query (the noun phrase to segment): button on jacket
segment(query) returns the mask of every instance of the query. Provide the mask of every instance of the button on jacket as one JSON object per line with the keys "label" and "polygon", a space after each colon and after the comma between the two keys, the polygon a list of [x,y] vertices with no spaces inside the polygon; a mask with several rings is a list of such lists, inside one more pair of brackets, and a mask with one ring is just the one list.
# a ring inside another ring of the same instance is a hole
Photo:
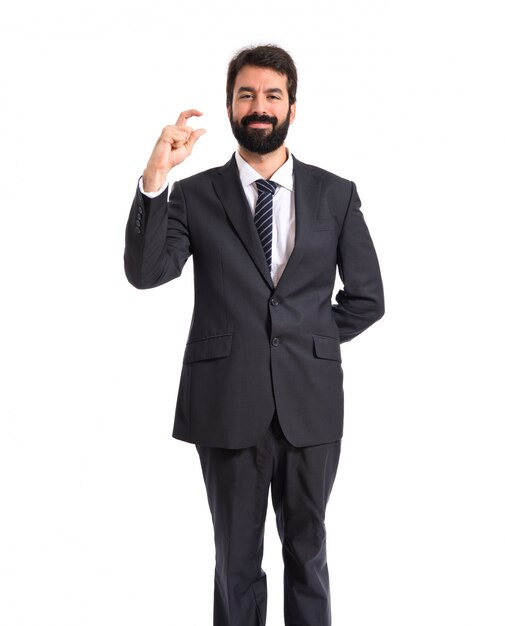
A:
{"label": "button on jacket", "polygon": [[[229,448],[243,448],[257,444],[268,428],[275,410],[284,434],[293,446],[306,446],[333,441],[343,436],[343,394],[340,344],[354,338],[384,315],[383,287],[377,256],[360,207],[361,203],[354,183],[324,170],[293,159],[296,224],[294,247],[278,280],[274,285],[233,156],[225,166],[211,169],[175,183],[167,204],[167,190],[152,199],[142,194],[138,186],[127,224],[124,261],[126,276],[135,287],[142,289],[159,286],[179,276],[189,255],[193,255],[195,297],[193,315],[183,359],[172,437],[192,443]],[[331,303],[337,269],[344,286]]]}

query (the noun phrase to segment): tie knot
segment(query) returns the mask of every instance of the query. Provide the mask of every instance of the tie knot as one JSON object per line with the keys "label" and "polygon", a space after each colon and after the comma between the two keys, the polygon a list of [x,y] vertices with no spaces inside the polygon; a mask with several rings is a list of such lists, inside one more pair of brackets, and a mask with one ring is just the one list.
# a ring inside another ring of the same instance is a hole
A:
{"label": "tie knot", "polygon": [[263,194],[267,193],[273,195],[277,187],[277,183],[269,180],[259,179],[255,181],[257,188],[258,192]]}

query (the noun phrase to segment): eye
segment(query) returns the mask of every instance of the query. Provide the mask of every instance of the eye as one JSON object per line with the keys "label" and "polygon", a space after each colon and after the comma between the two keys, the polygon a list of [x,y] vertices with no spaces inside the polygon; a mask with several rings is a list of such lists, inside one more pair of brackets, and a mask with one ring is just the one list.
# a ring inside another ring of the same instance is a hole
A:
{"label": "eye", "polygon": [[243,94],[239,96],[239,99],[248,99],[252,97],[252,95],[250,94]]}

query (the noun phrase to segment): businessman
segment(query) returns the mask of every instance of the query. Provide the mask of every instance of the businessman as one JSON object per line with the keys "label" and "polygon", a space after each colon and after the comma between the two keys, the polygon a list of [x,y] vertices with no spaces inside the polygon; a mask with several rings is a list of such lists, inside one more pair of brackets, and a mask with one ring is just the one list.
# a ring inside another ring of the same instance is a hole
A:
{"label": "businessman", "polygon": [[[128,280],[139,289],[157,287],[179,276],[189,255],[193,255],[195,297],[193,315],[184,353],[172,437],[195,444],[201,464],[214,530],[216,556],[214,586],[214,626],[265,626],[267,608],[267,580],[262,565],[264,529],[270,487],[284,563],[284,617],[286,626],[328,626],[331,622],[330,586],[326,554],[325,511],[336,474],[343,431],[343,385],[340,344],[356,337],[384,314],[383,288],[377,256],[361,210],[355,183],[296,159],[284,143],[296,113],[297,72],[291,56],[281,48],[271,45],[241,49],[229,63],[226,90],[227,114],[239,147],[226,164],[173,183],[168,199],[167,173],[190,155],[204,129],[192,130],[187,121],[202,114],[195,108],[181,113],[175,125],[165,127],[140,178],[126,228],[125,270]],[[331,303],[337,268],[343,285]]]}

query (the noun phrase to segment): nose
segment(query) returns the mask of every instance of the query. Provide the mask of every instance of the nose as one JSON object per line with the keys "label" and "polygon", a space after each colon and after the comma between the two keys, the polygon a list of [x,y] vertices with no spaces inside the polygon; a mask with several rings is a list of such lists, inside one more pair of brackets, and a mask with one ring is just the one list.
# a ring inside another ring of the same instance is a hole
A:
{"label": "nose", "polygon": [[252,105],[251,112],[260,115],[267,115],[267,99],[263,96],[259,95],[253,100]]}

